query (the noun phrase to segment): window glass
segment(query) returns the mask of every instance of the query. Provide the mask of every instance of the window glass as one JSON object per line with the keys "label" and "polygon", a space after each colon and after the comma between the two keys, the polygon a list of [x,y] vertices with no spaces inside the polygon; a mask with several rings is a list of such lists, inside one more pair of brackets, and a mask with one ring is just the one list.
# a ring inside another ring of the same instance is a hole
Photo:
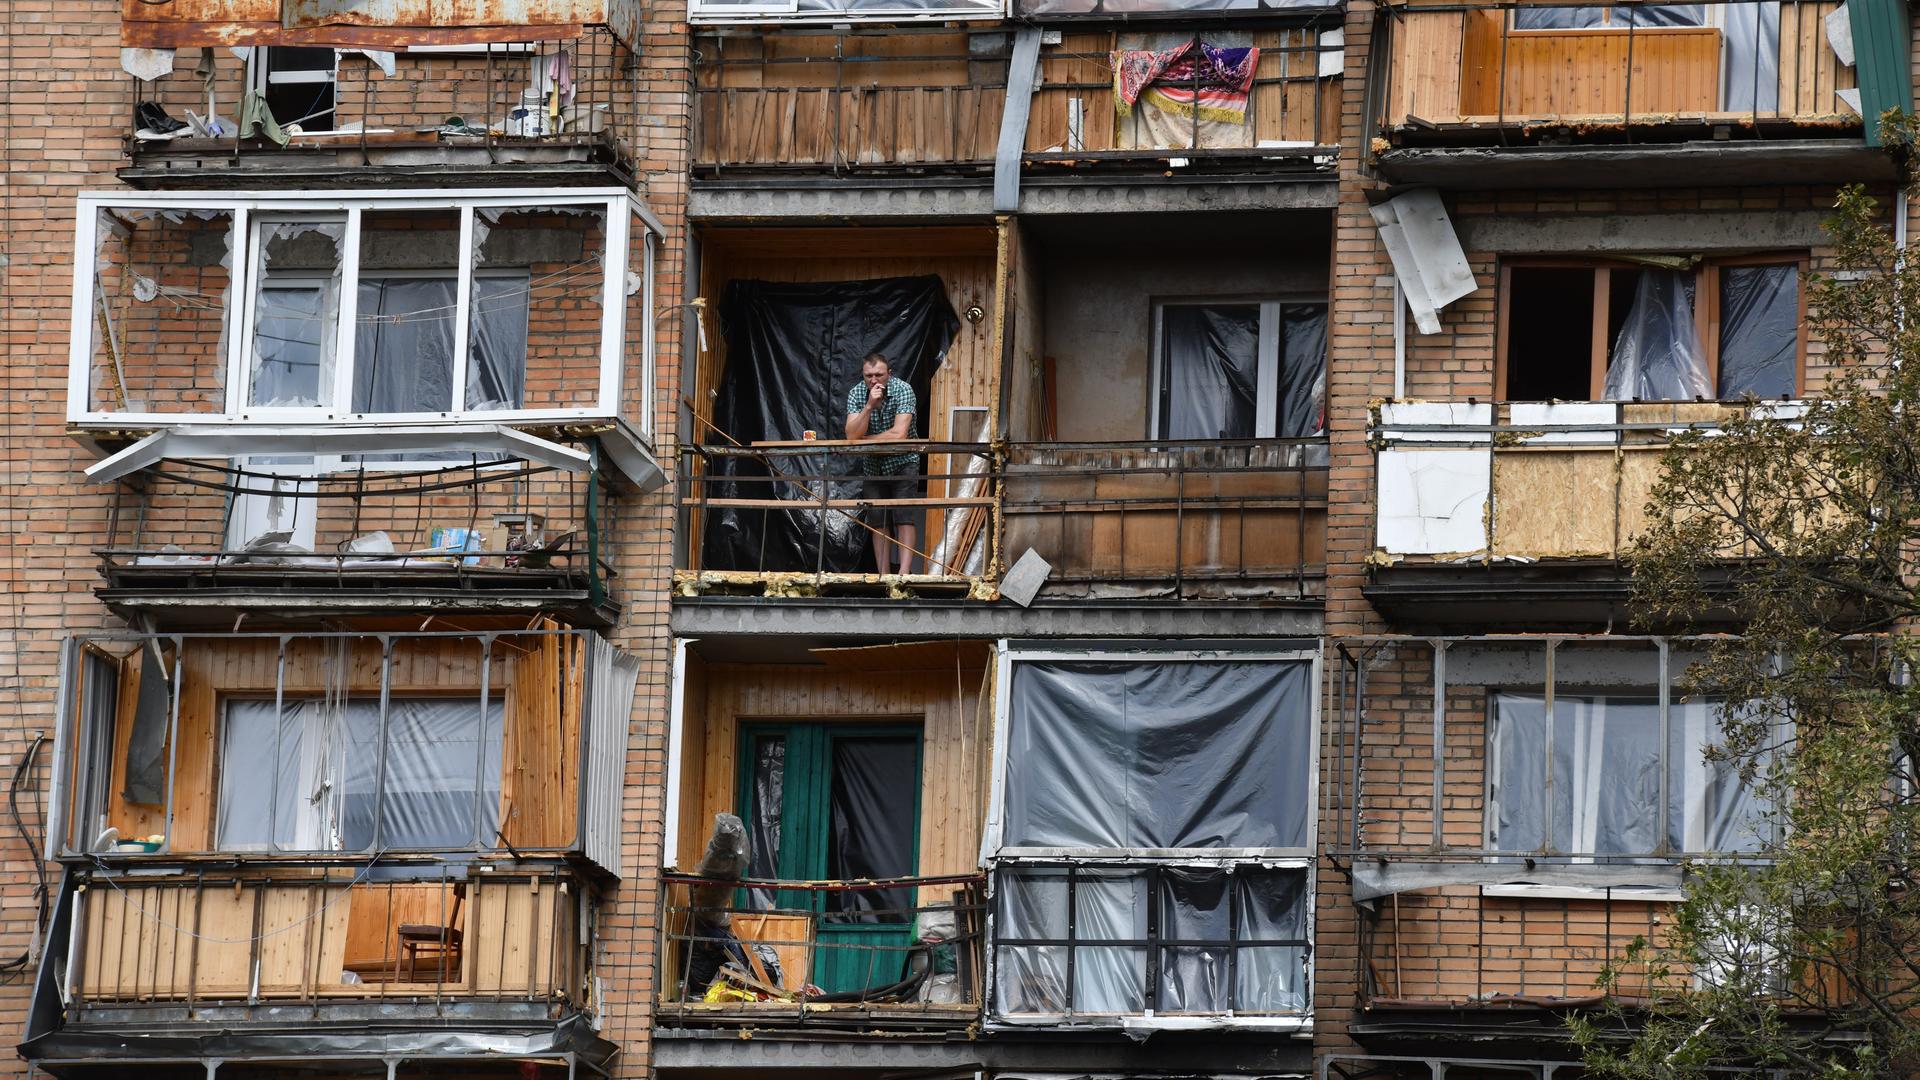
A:
{"label": "window glass", "polygon": [[1736,400],[1750,394],[1757,398],[1787,397],[1795,394],[1800,322],[1798,267],[1794,264],[1759,266],[1726,266],[1719,272],[1720,355],[1718,397],[1723,400]]}
{"label": "window glass", "polygon": [[[1764,806],[1740,780],[1736,762],[1705,762],[1705,750],[1720,738],[1719,704],[1707,702],[1670,702],[1668,737],[1663,755],[1657,699],[1649,697],[1577,696],[1556,695],[1550,724],[1543,695],[1499,693],[1494,698],[1489,845],[1498,851],[1615,855],[1752,851],[1763,846]],[[1659,812],[1663,770],[1668,774],[1668,823],[1663,845]]]}
{"label": "window glass", "polygon": [[1075,847],[1108,849],[1303,848],[1308,844],[1312,742],[1310,667],[1305,661],[1241,662],[1028,662],[1016,663],[1010,688],[1004,843],[1007,847]]}
{"label": "window glass", "polygon": [[330,404],[333,396],[334,344],[338,311],[344,219],[261,223],[258,230],[258,287],[255,295],[248,405],[260,407],[309,408]]}

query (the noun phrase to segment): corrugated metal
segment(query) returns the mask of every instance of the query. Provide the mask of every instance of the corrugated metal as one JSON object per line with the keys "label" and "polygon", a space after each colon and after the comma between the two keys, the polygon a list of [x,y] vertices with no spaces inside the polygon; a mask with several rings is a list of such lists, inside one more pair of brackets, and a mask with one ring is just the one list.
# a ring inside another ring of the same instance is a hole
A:
{"label": "corrugated metal", "polygon": [[132,48],[240,45],[304,45],[393,49],[411,45],[446,45],[571,39],[588,26],[603,26],[630,49],[637,39],[639,21],[638,0],[160,0],[123,0],[122,46]]}
{"label": "corrugated metal", "polygon": [[1906,0],[1847,0],[1846,9],[1849,13],[1854,45],[1866,144],[1880,146],[1879,118],[1889,108],[1912,111],[1912,74],[1909,61],[1911,30]]}
{"label": "corrugated metal", "polygon": [[582,822],[582,851],[587,859],[616,877],[622,874],[623,797],[632,702],[641,666],[638,658],[618,650],[596,633],[588,638],[587,743],[583,782],[585,794]]}

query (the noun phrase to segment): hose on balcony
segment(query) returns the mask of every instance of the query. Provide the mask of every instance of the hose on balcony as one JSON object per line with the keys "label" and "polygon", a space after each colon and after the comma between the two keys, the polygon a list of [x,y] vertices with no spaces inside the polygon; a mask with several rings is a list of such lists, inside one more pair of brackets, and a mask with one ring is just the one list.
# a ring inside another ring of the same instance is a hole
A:
{"label": "hose on balcony", "polygon": [[[17,799],[20,786],[46,740],[45,733],[38,733],[17,764],[8,786],[8,810],[17,833],[32,859],[38,882],[34,893],[35,905],[35,934],[36,940],[44,927],[49,889],[45,866],[38,847],[27,829],[19,809]],[[32,961],[32,948],[12,960],[0,961],[0,972],[12,972],[26,967]]]}

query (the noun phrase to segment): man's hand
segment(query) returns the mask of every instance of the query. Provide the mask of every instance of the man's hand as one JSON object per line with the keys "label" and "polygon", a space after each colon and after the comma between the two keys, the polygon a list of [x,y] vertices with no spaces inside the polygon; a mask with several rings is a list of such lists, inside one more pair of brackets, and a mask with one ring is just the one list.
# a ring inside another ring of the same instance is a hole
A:
{"label": "man's hand", "polygon": [[876,383],[869,386],[868,403],[870,407],[878,404],[884,399],[886,392],[886,387],[884,383]]}

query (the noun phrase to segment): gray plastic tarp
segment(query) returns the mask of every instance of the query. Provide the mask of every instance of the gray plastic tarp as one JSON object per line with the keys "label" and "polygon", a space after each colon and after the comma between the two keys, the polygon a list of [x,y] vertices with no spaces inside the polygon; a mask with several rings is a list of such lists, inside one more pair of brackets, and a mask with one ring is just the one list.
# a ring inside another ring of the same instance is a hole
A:
{"label": "gray plastic tarp", "polygon": [[1003,848],[1182,849],[1232,848],[1303,849],[1310,841],[1312,730],[1310,665],[1304,661],[1026,661],[1015,664],[1011,680]]}
{"label": "gray plastic tarp", "polygon": [[1795,392],[1800,319],[1798,269],[1794,264],[1727,267],[1720,270],[1720,348],[1718,396],[1723,400],[1739,399],[1749,394],[1762,399],[1790,396]]}

